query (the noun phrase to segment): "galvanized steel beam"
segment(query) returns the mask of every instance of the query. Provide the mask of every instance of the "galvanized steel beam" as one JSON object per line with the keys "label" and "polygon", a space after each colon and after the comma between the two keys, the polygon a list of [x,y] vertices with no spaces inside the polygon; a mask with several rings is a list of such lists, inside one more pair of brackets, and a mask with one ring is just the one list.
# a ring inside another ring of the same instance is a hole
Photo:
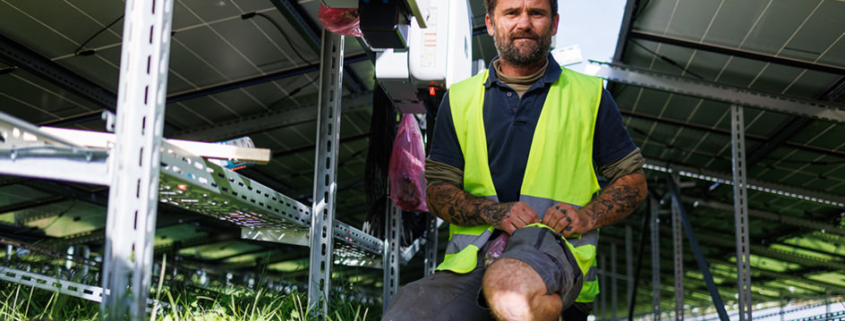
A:
{"label": "galvanized steel beam", "polygon": [[145,320],[146,300],[150,289],[155,226],[158,203],[161,149],[164,124],[165,101],[170,51],[173,1],[147,1],[135,0],[126,2],[121,57],[116,132],[117,143],[113,151],[112,167],[114,171],[109,198],[104,256],[103,288],[108,290],[104,298],[102,312],[105,319]]}
{"label": "galvanized steel beam", "polygon": [[706,283],[715,307],[719,316],[721,321],[728,321],[729,319],[725,309],[724,304],[710,273],[708,264],[701,250],[698,239],[681,201],[681,196],[677,186],[672,178],[667,178],[667,183],[671,196],[672,202],[676,205],[691,247],[700,270]]}
{"label": "galvanized steel beam", "polygon": [[623,83],[662,91],[744,106],[820,120],[845,123],[845,106],[834,103],[783,96],[753,90],[746,88],[735,87],[722,84],[635,68],[618,64],[611,64],[603,63],[597,72],[596,76],[615,82]]}
{"label": "galvanized steel beam", "polygon": [[344,45],[342,36],[324,30],[322,37],[321,69],[318,106],[317,145],[315,156],[314,189],[311,222],[311,246],[309,284],[309,308],[314,309],[317,316],[321,319],[329,315],[328,304],[331,287],[331,276],[333,247],[334,221],[336,209],[337,181],[337,160],[339,144],[342,84],[342,70]]}
{"label": "galvanized steel beam", "polygon": [[[747,175],[747,166],[745,154],[745,128],[743,107],[731,105],[732,149],[732,158],[734,202],[735,214],[737,266],[739,294],[739,311],[740,321],[751,321],[752,307],[750,268],[748,208],[748,198],[746,185]],[[679,199],[678,205],[682,204]]]}

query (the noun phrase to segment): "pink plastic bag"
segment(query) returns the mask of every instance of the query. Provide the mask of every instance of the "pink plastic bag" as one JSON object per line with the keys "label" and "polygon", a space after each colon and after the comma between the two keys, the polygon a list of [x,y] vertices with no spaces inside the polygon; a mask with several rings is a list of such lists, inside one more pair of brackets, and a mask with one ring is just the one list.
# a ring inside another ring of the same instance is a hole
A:
{"label": "pink plastic bag", "polygon": [[360,28],[360,17],[357,8],[327,8],[321,4],[318,13],[318,20],[327,30],[340,35],[347,36],[362,37],[363,34]]}
{"label": "pink plastic bag", "polygon": [[399,208],[406,211],[415,211],[428,212],[425,197],[426,180],[424,176],[425,158],[423,143],[419,126],[415,118],[410,114],[405,114],[402,118],[393,146],[389,167],[390,189],[390,197]]}

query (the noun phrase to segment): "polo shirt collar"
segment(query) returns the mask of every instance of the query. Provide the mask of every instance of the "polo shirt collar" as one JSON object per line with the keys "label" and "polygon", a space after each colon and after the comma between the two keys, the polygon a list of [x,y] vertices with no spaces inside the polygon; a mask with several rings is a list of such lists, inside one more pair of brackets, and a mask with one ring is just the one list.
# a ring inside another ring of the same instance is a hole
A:
{"label": "polo shirt collar", "polygon": [[[548,84],[553,83],[559,79],[562,72],[561,67],[556,61],[553,56],[549,53],[547,57],[549,61],[547,68],[543,76],[538,80]],[[484,84],[485,88],[489,88],[495,83],[500,86],[505,86],[498,79],[494,65],[494,62],[500,58],[497,55],[490,63],[488,66],[489,73],[486,81]]]}

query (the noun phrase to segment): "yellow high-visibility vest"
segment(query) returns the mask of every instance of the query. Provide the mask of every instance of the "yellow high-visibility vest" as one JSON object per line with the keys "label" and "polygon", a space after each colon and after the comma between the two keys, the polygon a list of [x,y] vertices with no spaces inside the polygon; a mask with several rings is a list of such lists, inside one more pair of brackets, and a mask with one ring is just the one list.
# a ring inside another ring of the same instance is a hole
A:
{"label": "yellow high-visibility vest", "polygon": [[[559,202],[565,202],[577,207],[585,206],[600,189],[595,173],[592,157],[594,130],[603,88],[601,79],[581,74],[564,68],[560,77],[550,88],[534,132],[520,193],[520,201],[530,205],[540,216],[550,207]],[[489,166],[487,144],[483,118],[484,84],[488,76],[488,70],[453,85],[449,92],[451,112],[457,137],[464,157],[464,189],[471,194],[498,201]],[[476,268],[479,249],[489,240],[494,228],[488,225],[464,227],[451,224],[450,229],[450,238],[444,261],[436,269],[460,273],[468,273]],[[599,291],[596,273],[596,246],[598,242],[598,229],[580,236],[565,239],[584,276],[583,288],[575,302],[592,302]]]}

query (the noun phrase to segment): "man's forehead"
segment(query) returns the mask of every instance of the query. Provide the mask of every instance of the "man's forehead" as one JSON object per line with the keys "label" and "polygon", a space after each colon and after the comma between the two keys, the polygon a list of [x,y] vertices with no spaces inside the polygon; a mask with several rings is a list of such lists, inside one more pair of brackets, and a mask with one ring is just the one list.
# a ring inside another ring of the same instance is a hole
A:
{"label": "man's forehead", "polygon": [[547,10],[551,10],[551,5],[549,0],[498,0],[496,4],[495,10],[500,10],[526,7],[527,8],[534,8]]}

